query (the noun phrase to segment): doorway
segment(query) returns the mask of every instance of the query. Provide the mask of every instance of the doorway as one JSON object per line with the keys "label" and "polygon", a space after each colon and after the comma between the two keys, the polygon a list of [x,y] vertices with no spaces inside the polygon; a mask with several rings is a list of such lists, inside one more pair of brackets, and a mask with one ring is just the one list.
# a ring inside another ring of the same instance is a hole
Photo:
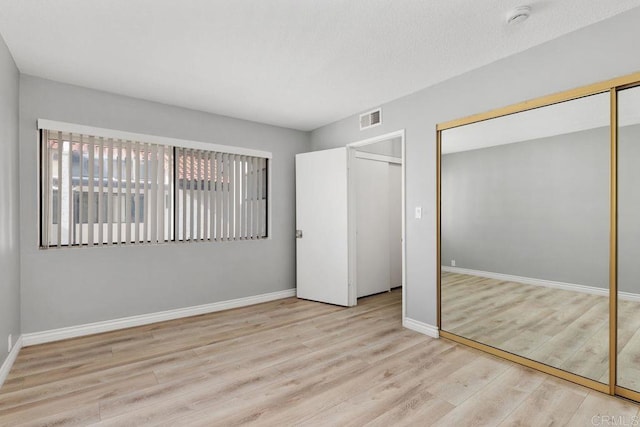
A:
{"label": "doorway", "polygon": [[[405,289],[406,278],[405,183],[405,144],[404,129],[337,148],[296,154],[296,293],[299,298],[343,306],[356,306],[358,297],[398,287]],[[362,265],[371,265],[377,268],[383,263],[387,266],[373,274],[362,271]],[[406,311],[406,292],[402,291],[402,318],[404,323]],[[368,213],[382,209],[386,211],[386,215],[374,217]],[[366,207],[358,209],[358,186],[365,190],[361,196],[360,204]],[[378,185],[372,185],[373,180],[368,172],[376,171]],[[358,243],[358,235],[371,239]],[[392,206],[397,207],[400,200],[399,215],[397,209],[388,209]],[[390,183],[393,178],[395,183],[390,193]],[[367,290],[369,284],[380,287]],[[382,230],[387,237],[380,238]],[[357,167],[365,163],[364,169]],[[397,192],[398,181],[400,188]]]}
{"label": "doorway", "polygon": [[351,294],[352,305],[356,305],[358,298],[389,291],[395,288],[402,288],[402,319],[405,315],[405,294],[404,290],[405,276],[405,181],[404,130],[369,139],[348,144],[349,218],[349,275],[353,290]]}

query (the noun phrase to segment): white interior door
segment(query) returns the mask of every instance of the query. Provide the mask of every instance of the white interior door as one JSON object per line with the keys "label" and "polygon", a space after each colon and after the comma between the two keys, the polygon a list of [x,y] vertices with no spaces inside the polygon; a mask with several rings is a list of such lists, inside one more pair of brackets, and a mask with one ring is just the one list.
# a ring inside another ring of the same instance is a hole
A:
{"label": "white interior door", "polygon": [[356,229],[357,237],[356,244],[357,296],[361,297],[390,290],[390,279],[389,180],[389,166],[387,162],[360,158],[355,158],[356,194]]}
{"label": "white interior door", "polygon": [[336,149],[305,153],[296,155],[296,216],[297,242],[296,246],[297,266],[297,296],[301,298],[344,306],[349,306],[348,225],[347,148]]}

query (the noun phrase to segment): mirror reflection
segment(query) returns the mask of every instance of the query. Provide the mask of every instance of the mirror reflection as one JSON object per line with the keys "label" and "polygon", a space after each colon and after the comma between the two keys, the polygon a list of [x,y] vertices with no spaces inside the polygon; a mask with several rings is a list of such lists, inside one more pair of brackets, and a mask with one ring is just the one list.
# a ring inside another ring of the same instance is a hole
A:
{"label": "mirror reflection", "polygon": [[441,290],[441,328],[445,331],[604,383],[608,383],[609,318],[609,177],[610,130],[609,93],[605,93],[442,131],[441,184],[441,253],[442,267]]}
{"label": "mirror reflection", "polygon": [[640,86],[618,92],[618,267],[618,335],[617,385],[640,392],[640,283],[638,279],[640,275],[640,188]]}

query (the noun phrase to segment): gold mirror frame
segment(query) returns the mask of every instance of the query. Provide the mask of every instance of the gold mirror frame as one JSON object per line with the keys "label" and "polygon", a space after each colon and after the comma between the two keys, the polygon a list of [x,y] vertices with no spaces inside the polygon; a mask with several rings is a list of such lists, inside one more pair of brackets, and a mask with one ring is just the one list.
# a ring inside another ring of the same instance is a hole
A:
{"label": "gold mirror frame", "polygon": [[[617,302],[618,298],[617,283],[617,147],[618,129],[617,98],[618,91],[640,85],[640,72],[633,74],[526,101],[490,111],[438,124],[436,128],[436,182],[437,257],[437,325],[442,337],[543,372],[607,394],[620,396],[640,402],[640,393],[617,385]],[[442,330],[441,315],[441,149],[441,134],[444,130],[513,114],[606,92],[610,93],[610,219],[609,254],[609,385],[587,378],[484,344]]]}

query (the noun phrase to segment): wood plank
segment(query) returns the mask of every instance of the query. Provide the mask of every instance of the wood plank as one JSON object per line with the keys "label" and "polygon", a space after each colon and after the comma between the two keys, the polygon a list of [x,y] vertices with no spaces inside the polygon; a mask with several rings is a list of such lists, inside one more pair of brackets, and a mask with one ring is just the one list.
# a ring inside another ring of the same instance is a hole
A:
{"label": "wood plank", "polygon": [[[401,327],[401,291],[397,290],[360,300],[357,307],[343,308],[291,298],[253,306],[27,348],[21,351],[10,377],[0,391],[0,425],[226,425],[408,425],[468,425],[473,423],[494,425],[545,424],[546,419],[562,424],[583,422],[590,414],[617,413],[628,415],[638,410],[636,405],[591,396],[590,390],[558,380],[450,341],[430,338]],[[571,345],[570,358],[593,348],[588,339]],[[573,302],[582,308],[585,302],[581,298],[567,300],[563,307],[570,313]],[[572,326],[571,315],[554,314],[554,319]],[[528,317],[517,325],[528,328],[537,324],[535,318]],[[481,304],[495,311],[499,306],[489,304],[486,286]],[[526,346],[506,334],[504,342]],[[634,334],[627,331],[624,342],[635,342]],[[477,283],[463,278],[458,282],[466,287]],[[517,284],[496,282],[492,285],[513,288]],[[461,295],[470,303],[467,288]],[[634,355],[629,353],[629,363],[635,363]],[[491,319],[501,320],[497,311]],[[529,292],[521,293],[527,298],[533,298]]]}
{"label": "wood plank", "polygon": [[[442,309],[443,329],[463,337],[598,381],[607,381],[609,364],[608,341],[609,301],[608,297],[540,286],[536,286],[463,274],[442,272]],[[631,338],[628,332],[623,335],[625,343]],[[640,303],[635,305],[640,310]]]}
{"label": "wood plank", "polygon": [[[587,395],[583,388],[576,386],[572,391],[571,387],[567,387],[568,383],[558,385],[558,381],[564,381],[556,378],[546,380],[524,400],[524,402],[503,421],[499,426],[520,426],[545,425],[554,425],[563,426],[567,425],[569,421],[582,403]],[[579,387],[580,391],[576,391]]]}
{"label": "wood plank", "polygon": [[607,425],[632,425],[638,422],[638,405],[622,399],[591,391],[586,397],[566,425],[568,427],[576,426]]}
{"label": "wood plank", "polygon": [[526,399],[526,397],[544,381],[545,375],[528,368],[515,366],[510,367],[484,388],[481,393],[477,392],[465,400],[441,419],[442,425],[460,425],[495,426],[501,422]]}

